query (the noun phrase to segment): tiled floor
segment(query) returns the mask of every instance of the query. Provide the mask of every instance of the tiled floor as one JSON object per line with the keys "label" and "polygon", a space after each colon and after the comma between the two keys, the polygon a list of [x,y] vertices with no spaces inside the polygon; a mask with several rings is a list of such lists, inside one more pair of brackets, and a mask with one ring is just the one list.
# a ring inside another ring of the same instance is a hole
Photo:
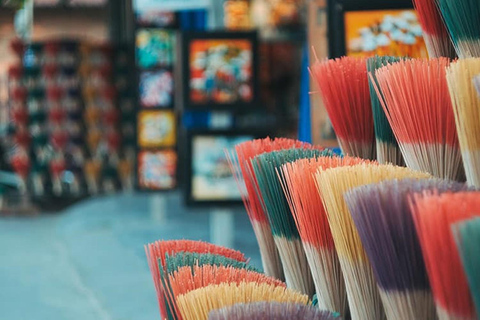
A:
{"label": "tiled floor", "polygon": [[[210,210],[186,209],[177,193],[164,195],[132,194],[93,199],[80,203],[60,214],[39,216],[35,218],[0,218],[0,319],[11,320],[142,320],[160,319],[153,286],[144,253],[143,245],[158,239],[178,239],[183,238],[212,241],[210,231],[214,224]],[[234,224],[234,234],[232,246],[252,258],[252,263],[260,268],[260,258],[254,236],[244,209],[233,212]],[[228,218],[224,213],[219,213],[221,219]],[[225,233],[232,232],[225,227]]]}

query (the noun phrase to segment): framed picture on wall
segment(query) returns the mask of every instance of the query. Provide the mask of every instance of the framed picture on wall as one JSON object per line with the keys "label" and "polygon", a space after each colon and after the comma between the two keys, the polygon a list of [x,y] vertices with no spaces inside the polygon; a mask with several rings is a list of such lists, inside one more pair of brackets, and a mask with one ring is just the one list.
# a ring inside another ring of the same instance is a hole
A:
{"label": "framed picture on wall", "polygon": [[231,149],[237,144],[260,137],[261,136],[245,131],[196,131],[187,133],[187,145],[186,174],[185,181],[186,189],[185,193],[186,199],[186,203],[190,205],[197,205],[201,204],[210,205],[234,205],[242,203],[241,194],[238,188],[237,183],[230,170],[225,151]]}
{"label": "framed picture on wall", "polygon": [[346,55],[351,56],[369,56],[378,55],[407,56],[417,58],[424,58],[428,57],[425,43],[422,36],[422,30],[415,10],[411,9],[404,9],[390,10],[385,10],[351,11],[344,12]]}
{"label": "framed picture on wall", "polygon": [[163,150],[146,150],[138,152],[137,167],[137,185],[139,190],[170,190],[175,188],[177,183],[176,177],[177,169],[177,163],[178,159],[176,151],[171,149],[165,149]]}
{"label": "framed picture on wall", "polygon": [[182,35],[182,73],[183,79],[182,92],[183,108],[193,110],[204,110],[213,109],[230,111],[239,110],[256,106],[258,97],[257,52],[257,34],[253,32],[189,32]]}
{"label": "framed picture on wall", "polygon": [[343,55],[356,56],[390,55],[397,56],[428,57],[417,15],[410,0],[392,0],[388,1],[378,0],[363,1],[355,0],[329,0],[329,37],[330,57],[338,57]]}
{"label": "framed picture on wall", "polygon": [[141,71],[139,77],[139,95],[140,103],[143,108],[172,108],[174,105],[174,79],[173,72],[169,69],[152,69],[147,71]]}
{"label": "framed picture on wall", "polygon": [[144,69],[154,68],[160,66],[165,67],[169,67],[173,65],[175,61],[176,49],[176,33],[174,30],[164,29],[146,28],[144,29],[138,29],[136,35],[135,41],[136,61],[138,67]]}
{"label": "framed picture on wall", "polygon": [[142,110],[137,115],[137,128],[138,146],[141,148],[161,148],[174,147],[177,141],[176,122],[176,118],[173,111],[161,110]]}

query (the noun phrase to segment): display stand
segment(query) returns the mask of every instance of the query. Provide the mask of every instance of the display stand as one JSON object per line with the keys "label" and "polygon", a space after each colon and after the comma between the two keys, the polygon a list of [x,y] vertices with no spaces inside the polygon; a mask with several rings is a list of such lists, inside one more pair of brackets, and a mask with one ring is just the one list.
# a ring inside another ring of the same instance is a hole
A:
{"label": "display stand", "polygon": [[231,248],[234,247],[234,237],[235,231],[234,212],[230,209],[213,209],[210,214],[210,233],[211,237],[210,241],[217,245]]}
{"label": "display stand", "polygon": [[149,198],[150,212],[152,220],[157,222],[162,223],[166,222],[167,218],[166,211],[167,213],[167,198],[165,194],[159,193],[154,193],[156,194],[152,194]]}

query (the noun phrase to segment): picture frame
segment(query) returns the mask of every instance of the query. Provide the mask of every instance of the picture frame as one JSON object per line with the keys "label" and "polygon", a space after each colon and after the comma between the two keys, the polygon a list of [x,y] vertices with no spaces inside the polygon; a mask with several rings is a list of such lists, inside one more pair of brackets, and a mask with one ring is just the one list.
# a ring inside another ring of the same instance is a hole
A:
{"label": "picture frame", "polygon": [[157,67],[171,67],[175,65],[177,43],[177,33],[175,30],[166,28],[137,28],[135,35],[135,59],[137,67],[141,69],[149,69]]}
{"label": "picture frame", "polygon": [[156,69],[142,70],[139,73],[139,103],[141,108],[150,109],[158,108],[163,109],[174,108],[174,88],[175,78],[173,70],[170,68],[154,68]]}
{"label": "picture frame", "polygon": [[[388,1],[376,0],[361,0],[328,0],[328,8],[329,16],[328,27],[329,57],[332,58],[343,56],[348,53],[347,42],[347,33],[348,31],[346,25],[347,21],[346,16],[349,13],[356,13],[360,14],[362,12],[366,13],[374,11],[410,10],[414,9],[411,0],[392,0]],[[345,41],[339,41],[339,39],[343,39]],[[386,52],[382,54],[389,54]]]}
{"label": "picture frame", "polygon": [[182,87],[179,106],[186,110],[210,110],[235,111],[253,108],[258,106],[258,40],[256,32],[216,31],[214,32],[189,32],[183,33],[181,38],[180,59],[181,63],[180,72],[182,79],[189,79],[182,81]]}
{"label": "picture frame", "polygon": [[250,130],[193,130],[186,133],[185,168],[186,175],[184,179],[185,192],[184,192],[186,204],[190,206],[234,206],[243,204],[240,192],[237,183],[230,170],[225,151],[233,148],[236,144],[266,136],[261,133]]}
{"label": "picture frame", "polygon": [[171,110],[142,110],[137,113],[137,144],[139,149],[149,149],[168,148],[176,146],[177,142],[177,126],[175,113]]}
{"label": "picture frame", "polygon": [[174,190],[177,186],[178,153],[175,149],[161,149],[157,150],[142,150],[137,153],[137,161],[136,184],[137,190],[146,191],[167,191]]}

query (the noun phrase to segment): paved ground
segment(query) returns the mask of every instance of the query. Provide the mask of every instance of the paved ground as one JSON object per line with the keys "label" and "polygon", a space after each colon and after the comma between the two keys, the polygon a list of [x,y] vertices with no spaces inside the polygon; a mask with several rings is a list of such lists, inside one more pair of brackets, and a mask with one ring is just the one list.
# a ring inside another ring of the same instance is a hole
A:
{"label": "paved ground", "polygon": [[[154,290],[142,245],[160,239],[177,239],[184,238],[209,241],[215,240],[209,230],[219,230],[217,223],[226,223],[224,241],[228,241],[228,216],[221,212],[216,215],[217,219],[213,223],[211,211],[186,209],[177,193],[163,195],[141,194],[121,195],[84,201],[59,214],[41,216],[34,218],[0,218],[0,320],[143,320],[160,319]],[[237,210],[234,214],[234,234],[231,245],[253,259],[252,263],[260,267],[260,260],[257,246],[247,217],[243,210]]]}

